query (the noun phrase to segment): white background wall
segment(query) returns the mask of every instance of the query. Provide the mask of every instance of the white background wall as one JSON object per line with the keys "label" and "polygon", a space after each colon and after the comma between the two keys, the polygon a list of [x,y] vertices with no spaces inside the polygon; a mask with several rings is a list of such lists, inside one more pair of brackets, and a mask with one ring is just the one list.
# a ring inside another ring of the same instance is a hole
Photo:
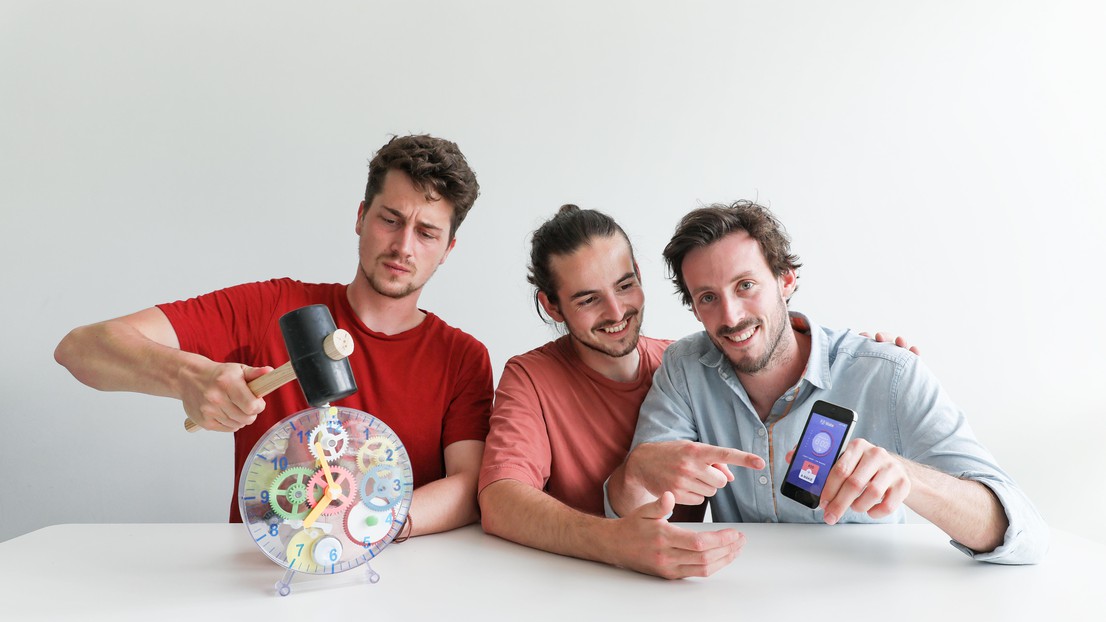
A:
{"label": "white background wall", "polygon": [[1051,525],[1102,541],[1103,408],[1103,206],[1106,201],[1106,9],[1093,2],[578,2],[82,2],[1,0],[0,5],[0,316],[0,467],[0,541],[53,523],[225,521],[232,481],[229,436],[182,433],[180,404],[163,398],[96,392],[79,384],[51,359],[54,345],[73,327],[237,283],[285,275],[307,280],[349,282],[355,266],[354,221],[371,154],[393,133],[428,132],[458,141],[485,189],[448,262],[431,282],[420,303],[487,343],[497,372],[508,358],[553,336],[534,314],[524,276],[529,233],[565,201],[605,210],[624,224],[637,248],[649,300],[646,333],[675,338],[698,329],[665,280],[660,252],[680,215],[701,203],[751,198],[770,205],[788,226],[805,267],[792,307],[828,326],[889,330],[911,338],[969,416],[978,435],[1035,500]]}

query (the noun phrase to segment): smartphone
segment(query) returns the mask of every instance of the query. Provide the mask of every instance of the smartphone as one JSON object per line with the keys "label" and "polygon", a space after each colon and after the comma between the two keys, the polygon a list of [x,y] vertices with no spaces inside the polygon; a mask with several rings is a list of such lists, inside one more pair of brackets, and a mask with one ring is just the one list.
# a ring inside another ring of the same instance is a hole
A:
{"label": "smartphone", "polygon": [[854,411],[819,399],[813,405],[781,488],[782,494],[810,508],[818,508],[822,490],[832,468],[847,442],[858,417]]}

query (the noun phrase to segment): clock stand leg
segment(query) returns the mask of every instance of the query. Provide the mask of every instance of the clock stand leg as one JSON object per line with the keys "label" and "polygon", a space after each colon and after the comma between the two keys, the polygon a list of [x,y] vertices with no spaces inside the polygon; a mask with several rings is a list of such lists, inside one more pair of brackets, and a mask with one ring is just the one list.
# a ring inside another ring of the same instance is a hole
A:
{"label": "clock stand leg", "polygon": [[275,583],[275,588],[280,596],[285,596],[289,595],[291,591],[290,584],[295,572],[292,568],[288,568],[282,579]]}
{"label": "clock stand leg", "polygon": [[366,562],[367,575],[368,579],[371,584],[376,584],[380,579],[380,575],[375,571],[371,568],[371,564],[368,562]]}

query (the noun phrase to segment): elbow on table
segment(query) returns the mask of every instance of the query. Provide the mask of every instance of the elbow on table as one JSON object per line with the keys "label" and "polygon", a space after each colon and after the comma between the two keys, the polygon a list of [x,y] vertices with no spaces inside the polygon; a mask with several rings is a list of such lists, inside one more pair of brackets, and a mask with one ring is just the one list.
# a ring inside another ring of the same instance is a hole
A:
{"label": "elbow on table", "polygon": [[1008,565],[1033,565],[1042,562],[1050,549],[1051,532],[1044,520],[1037,520],[1021,529],[1009,528],[1001,545],[990,553],[980,553],[972,555],[976,560],[989,563]]}
{"label": "elbow on table", "polygon": [[504,497],[505,484],[501,482],[493,482],[478,492],[478,507],[480,524],[485,533],[498,536],[504,537],[506,525],[510,520],[505,515],[505,505],[508,501]]}

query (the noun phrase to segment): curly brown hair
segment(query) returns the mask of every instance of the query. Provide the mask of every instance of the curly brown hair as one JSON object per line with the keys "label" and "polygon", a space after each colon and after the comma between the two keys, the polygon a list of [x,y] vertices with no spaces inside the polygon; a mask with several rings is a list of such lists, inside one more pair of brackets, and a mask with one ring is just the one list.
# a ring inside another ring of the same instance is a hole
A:
{"label": "curly brown hair", "polygon": [[730,204],[714,204],[691,211],[681,219],[672,238],[663,251],[669,274],[684,304],[689,307],[693,306],[691,296],[682,274],[682,264],[687,254],[694,249],[705,247],[734,232],[744,231],[757,241],[768,265],[776,277],[801,267],[798,256],[791,253],[789,236],[781,223],[767,208],[751,201],[740,200]]}
{"label": "curly brown hair", "polygon": [[388,170],[400,170],[408,175],[416,187],[423,191],[428,201],[444,199],[453,205],[450,234],[451,241],[479,195],[479,186],[476,177],[456,143],[428,135],[411,135],[400,137],[394,136],[376,152],[369,164],[369,173],[365,195],[366,206],[381,190]]}

